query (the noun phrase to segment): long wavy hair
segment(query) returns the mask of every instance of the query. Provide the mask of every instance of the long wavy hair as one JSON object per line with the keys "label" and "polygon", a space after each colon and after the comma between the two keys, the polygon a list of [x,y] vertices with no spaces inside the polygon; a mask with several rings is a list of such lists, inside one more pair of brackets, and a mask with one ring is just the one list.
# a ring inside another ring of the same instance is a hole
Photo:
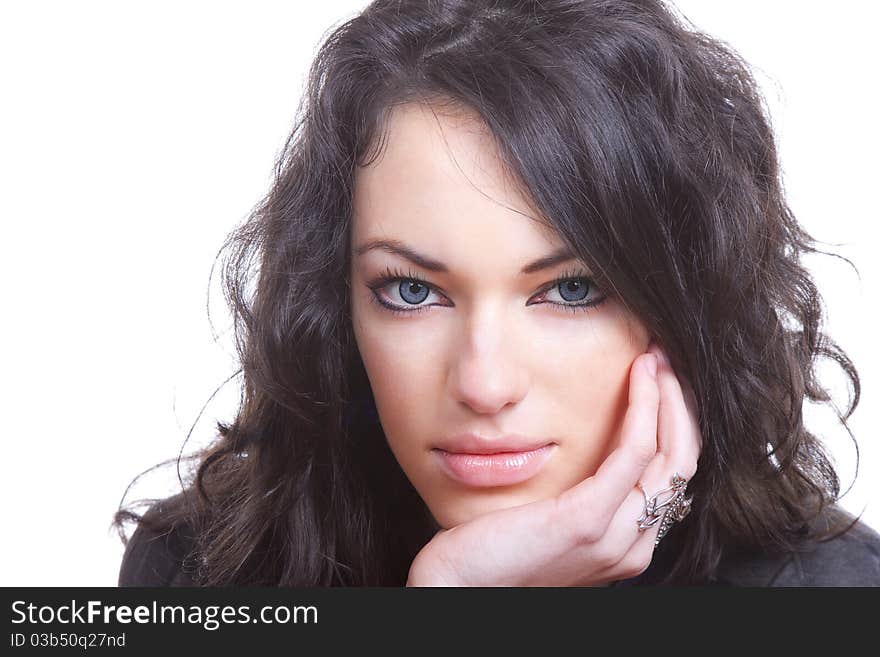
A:
{"label": "long wavy hair", "polygon": [[[859,377],[849,357],[822,331],[823,301],[801,258],[817,249],[786,203],[769,112],[749,67],[731,47],[699,31],[661,0],[378,0],[330,32],[316,54],[293,129],[278,159],[272,189],[222,246],[224,293],[232,312],[242,380],[241,403],[233,422],[217,422],[218,435],[209,447],[191,456],[197,464],[181,492],[141,515],[121,505],[113,520],[125,542],[124,523],[136,520],[158,530],[185,525],[193,539],[188,563],[197,582],[207,585],[404,585],[411,560],[438,528],[387,446],[353,335],[350,316],[349,243],[354,175],[380,154],[389,111],[400,102],[446,103],[477,112],[496,139],[505,165],[543,218],[595,274],[598,286],[614,293],[648,328],[695,391],[704,446],[690,489],[694,497],[692,513],[657,548],[670,556],[663,583],[708,582],[728,551],[780,552],[795,549],[804,532],[840,496],[838,476],[819,439],[803,426],[803,401],[830,403],[844,428],[859,400]],[[836,361],[854,387],[848,407],[841,413],[815,375],[821,357]]]}

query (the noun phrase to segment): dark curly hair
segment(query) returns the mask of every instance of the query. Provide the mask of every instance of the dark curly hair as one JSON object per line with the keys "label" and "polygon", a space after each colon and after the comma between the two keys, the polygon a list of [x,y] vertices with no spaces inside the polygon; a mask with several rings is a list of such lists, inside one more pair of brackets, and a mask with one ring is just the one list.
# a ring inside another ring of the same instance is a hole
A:
{"label": "dark curly hair", "polygon": [[[696,392],[704,444],[692,490],[693,512],[657,547],[669,557],[664,583],[706,583],[728,551],[757,550],[763,553],[791,550],[839,495],[838,475],[819,441],[802,423],[804,399],[831,404],[844,427],[859,401],[859,377],[847,355],[822,331],[823,301],[800,257],[815,250],[816,241],[799,226],[785,200],[769,112],[748,66],[729,46],[700,32],[661,0],[378,0],[331,32],[316,55],[294,127],[278,161],[271,191],[223,245],[224,291],[233,313],[242,384],[241,405],[232,423],[217,422],[219,434],[211,446],[190,457],[198,464],[182,491],[143,516],[121,505],[113,520],[125,542],[124,523],[136,520],[156,529],[186,526],[193,539],[187,566],[201,585],[404,585],[411,560],[438,528],[386,444],[352,332],[348,282],[353,179],[357,168],[379,155],[390,109],[405,102],[446,103],[476,111],[496,139],[506,167],[545,220],[595,274],[599,288],[610,290],[646,325]],[[854,386],[848,409],[841,414],[815,376],[821,356],[837,362]]]}

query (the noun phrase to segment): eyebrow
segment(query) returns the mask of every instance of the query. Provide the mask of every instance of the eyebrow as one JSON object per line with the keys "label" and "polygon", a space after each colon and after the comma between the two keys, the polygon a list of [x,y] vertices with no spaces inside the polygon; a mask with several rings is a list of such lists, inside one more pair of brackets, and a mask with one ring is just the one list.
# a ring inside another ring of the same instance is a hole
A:
{"label": "eyebrow", "polygon": [[[381,250],[398,255],[412,262],[429,271],[448,273],[449,269],[445,264],[441,262],[419,253],[401,241],[392,239],[373,239],[356,248],[355,252],[358,257],[371,250]],[[561,263],[577,259],[566,247],[560,247],[559,249],[524,266],[520,274],[527,275],[548,269]]]}

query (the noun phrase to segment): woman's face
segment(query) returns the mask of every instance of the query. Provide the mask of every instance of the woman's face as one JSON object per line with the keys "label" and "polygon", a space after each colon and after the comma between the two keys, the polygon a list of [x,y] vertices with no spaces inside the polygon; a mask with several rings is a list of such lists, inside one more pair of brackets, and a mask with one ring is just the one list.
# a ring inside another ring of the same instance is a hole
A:
{"label": "woman's face", "polygon": [[[633,360],[648,349],[650,335],[612,296],[592,307],[585,307],[605,295],[588,280],[591,274],[578,259],[558,260],[546,267],[529,267],[564,247],[556,235],[536,221],[528,203],[505,175],[491,138],[474,117],[435,114],[424,105],[408,104],[396,107],[389,124],[384,156],[357,172],[352,233],[351,306],[354,331],[385,435],[397,460],[441,527],[450,528],[487,512],[555,496],[593,474],[614,445],[627,403],[629,370]],[[476,451],[520,451],[513,455],[467,456]],[[393,250],[397,246],[424,258],[421,264]],[[476,445],[454,439],[464,434],[474,434]],[[513,444],[512,433],[530,444]],[[526,454],[523,449],[550,445]]]}

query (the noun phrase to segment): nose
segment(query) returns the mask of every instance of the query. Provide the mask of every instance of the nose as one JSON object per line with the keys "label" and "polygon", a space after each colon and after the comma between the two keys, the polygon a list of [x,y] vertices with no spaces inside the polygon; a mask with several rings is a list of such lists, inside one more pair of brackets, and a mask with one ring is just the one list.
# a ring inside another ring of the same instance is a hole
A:
{"label": "nose", "polygon": [[524,362],[524,347],[515,344],[515,335],[505,318],[497,314],[471,323],[465,332],[450,369],[450,385],[454,399],[479,414],[494,414],[500,412],[505,406],[519,402],[526,395],[529,379]]}

